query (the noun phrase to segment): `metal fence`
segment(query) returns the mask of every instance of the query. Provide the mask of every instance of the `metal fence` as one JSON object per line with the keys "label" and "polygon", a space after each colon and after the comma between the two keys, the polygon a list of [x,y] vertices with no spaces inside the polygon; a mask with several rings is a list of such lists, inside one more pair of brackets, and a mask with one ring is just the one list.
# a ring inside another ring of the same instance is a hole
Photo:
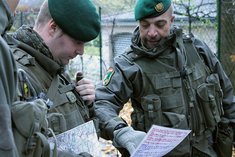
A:
{"label": "metal fence", "polygon": [[218,28],[218,50],[220,53],[219,57],[224,68],[233,85],[234,88],[235,86],[235,0],[218,0],[218,10],[219,14],[218,19],[219,19]]}
{"label": "metal fence", "polygon": [[28,10],[30,11],[20,11],[16,12],[16,17],[15,15],[14,23],[12,29],[12,31],[14,31],[18,28],[23,25],[28,25],[33,26],[35,22],[36,17],[38,13],[38,11]]}

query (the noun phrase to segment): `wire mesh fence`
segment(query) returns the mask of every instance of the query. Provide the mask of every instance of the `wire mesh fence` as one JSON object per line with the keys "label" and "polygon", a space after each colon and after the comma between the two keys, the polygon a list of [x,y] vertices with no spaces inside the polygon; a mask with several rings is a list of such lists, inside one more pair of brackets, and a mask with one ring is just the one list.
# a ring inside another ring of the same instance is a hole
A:
{"label": "wire mesh fence", "polygon": [[217,2],[219,3],[218,8],[219,14],[219,32],[218,37],[219,35],[218,41],[219,45],[218,50],[219,48],[220,55],[219,57],[224,68],[233,85],[234,88],[235,86],[235,26],[235,1],[233,0],[221,0]]}

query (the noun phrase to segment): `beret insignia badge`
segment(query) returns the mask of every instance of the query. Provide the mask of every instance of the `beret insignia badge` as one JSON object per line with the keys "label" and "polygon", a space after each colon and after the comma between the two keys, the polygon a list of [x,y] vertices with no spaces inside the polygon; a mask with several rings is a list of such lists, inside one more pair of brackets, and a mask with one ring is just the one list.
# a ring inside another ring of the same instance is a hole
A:
{"label": "beret insignia badge", "polygon": [[162,2],[157,4],[156,3],[155,10],[158,12],[162,12],[164,10],[164,6]]}

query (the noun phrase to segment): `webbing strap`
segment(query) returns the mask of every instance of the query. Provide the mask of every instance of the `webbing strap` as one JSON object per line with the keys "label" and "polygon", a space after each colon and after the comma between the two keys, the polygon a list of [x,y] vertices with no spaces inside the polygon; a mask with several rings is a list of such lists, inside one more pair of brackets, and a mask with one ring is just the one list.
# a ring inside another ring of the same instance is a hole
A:
{"label": "webbing strap", "polygon": [[57,86],[56,85],[59,80],[58,75],[55,75],[48,90],[47,93],[47,97],[50,98],[54,98],[56,93],[57,93],[57,87],[56,89]]}
{"label": "webbing strap", "polygon": [[53,157],[57,157],[57,139],[52,129],[50,128],[48,128],[48,130],[52,135],[52,136],[54,139],[54,145],[55,143],[53,150]]}
{"label": "webbing strap", "polygon": [[34,133],[37,135],[37,138],[38,136],[41,142],[42,150],[42,157],[50,157],[50,146],[48,140],[42,133],[38,132]]}

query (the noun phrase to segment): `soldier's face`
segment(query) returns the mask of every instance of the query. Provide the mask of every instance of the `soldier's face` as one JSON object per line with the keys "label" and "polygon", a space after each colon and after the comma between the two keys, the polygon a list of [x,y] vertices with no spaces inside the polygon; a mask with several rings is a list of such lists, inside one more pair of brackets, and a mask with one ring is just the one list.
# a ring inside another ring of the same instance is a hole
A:
{"label": "soldier's face", "polygon": [[155,48],[161,39],[168,36],[170,32],[170,28],[172,23],[174,19],[174,16],[168,14],[170,13],[166,12],[158,17],[146,18],[139,21],[140,37],[142,42],[146,48]]}
{"label": "soldier's face", "polygon": [[61,65],[65,65],[69,63],[69,59],[70,60],[74,58],[78,55],[83,55],[84,51],[84,42],[77,41],[72,38],[66,34],[62,32],[63,33],[57,34],[59,35],[54,36],[54,40],[52,40],[49,47],[55,60],[59,62]]}

